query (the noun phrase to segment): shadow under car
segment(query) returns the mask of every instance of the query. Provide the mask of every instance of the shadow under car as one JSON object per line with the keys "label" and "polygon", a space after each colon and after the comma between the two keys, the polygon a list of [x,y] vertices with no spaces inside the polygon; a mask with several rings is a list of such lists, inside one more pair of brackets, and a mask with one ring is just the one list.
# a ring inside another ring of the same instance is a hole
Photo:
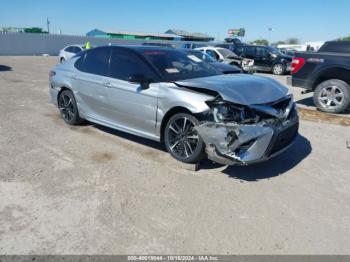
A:
{"label": "shadow under car", "polygon": [[[227,166],[222,172],[228,176],[237,179],[250,182],[265,179],[267,179],[281,175],[285,173],[297,165],[311,153],[312,149],[311,144],[308,139],[303,136],[299,134],[296,138],[293,145],[284,152],[277,156],[268,160],[268,161],[248,166]],[[204,161],[201,165],[201,169],[211,169],[220,167],[221,165],[208,161]]]}

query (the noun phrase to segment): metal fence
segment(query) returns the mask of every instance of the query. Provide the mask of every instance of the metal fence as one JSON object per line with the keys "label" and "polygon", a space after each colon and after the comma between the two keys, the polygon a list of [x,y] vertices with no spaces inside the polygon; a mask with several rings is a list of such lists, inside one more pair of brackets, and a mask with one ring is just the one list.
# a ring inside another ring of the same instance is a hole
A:
{"label": "metal fence", "polygon": [[[41,55],[45,54],[52,55],[58,55],[60,49],[68,45],[75,44],[84,44],[88,41],[94,46],[109,45],[107,44],[118,45],[138,45],[145,42],[164,43],[169,43],[179,47],[183,44],[190,42],[180,41],[158,41],[136,40],[128,40],[107,38],[89,37],[85,36],[65,35],[46,34],[28,33],[10,33],[0,32],[0,55]],[[214,44],[212,43],[197,42],[201,44]]]}

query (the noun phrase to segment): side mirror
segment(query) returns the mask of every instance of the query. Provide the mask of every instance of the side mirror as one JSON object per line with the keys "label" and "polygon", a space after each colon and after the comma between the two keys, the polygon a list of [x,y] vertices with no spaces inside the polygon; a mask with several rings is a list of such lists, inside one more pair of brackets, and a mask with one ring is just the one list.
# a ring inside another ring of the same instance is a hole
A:
{"label": "side mirror", "polygon": [[128,77],[128,81],[131,83],[136,83],[140,84],[142,88],[147,89],[149,86],[150,80],[146,78],[143,74],[135,74],[133,75],[132,75]]}

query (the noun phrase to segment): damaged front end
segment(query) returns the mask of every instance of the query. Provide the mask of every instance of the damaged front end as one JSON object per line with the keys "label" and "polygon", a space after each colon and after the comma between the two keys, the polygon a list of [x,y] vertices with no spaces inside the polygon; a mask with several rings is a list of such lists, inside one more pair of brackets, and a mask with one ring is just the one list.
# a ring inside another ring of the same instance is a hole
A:
{"label": "damaged front end", "polygon": [[207,102],[211,110],[207,120],[196,126],[195,128],[206,144],[206,150],[209,159],[222,164],[229,165],[239,164],[240,165],[247,165],[266,160],[284,151],[294,140],[298,132],[298,117],[295,104],[291,95],[289,95],[273,103],[254,105],[239,105],[225,101],[219,96],[215,99]]}

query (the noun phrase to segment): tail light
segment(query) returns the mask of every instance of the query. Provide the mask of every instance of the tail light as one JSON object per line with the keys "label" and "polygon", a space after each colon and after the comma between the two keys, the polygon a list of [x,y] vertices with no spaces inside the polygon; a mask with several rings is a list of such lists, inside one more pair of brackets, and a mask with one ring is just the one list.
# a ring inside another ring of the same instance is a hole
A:
{"label": "tail light", "polygon": [[294,74],[298,72],[304,65],[305,63],[305,59],[303,58],[294,57],[292,61],[292,74]]}
{"label": "tail light", "polygon": [[51,71],[50,70],[49,75],[50,78],[56,75],[57,74],[53,71]]}

